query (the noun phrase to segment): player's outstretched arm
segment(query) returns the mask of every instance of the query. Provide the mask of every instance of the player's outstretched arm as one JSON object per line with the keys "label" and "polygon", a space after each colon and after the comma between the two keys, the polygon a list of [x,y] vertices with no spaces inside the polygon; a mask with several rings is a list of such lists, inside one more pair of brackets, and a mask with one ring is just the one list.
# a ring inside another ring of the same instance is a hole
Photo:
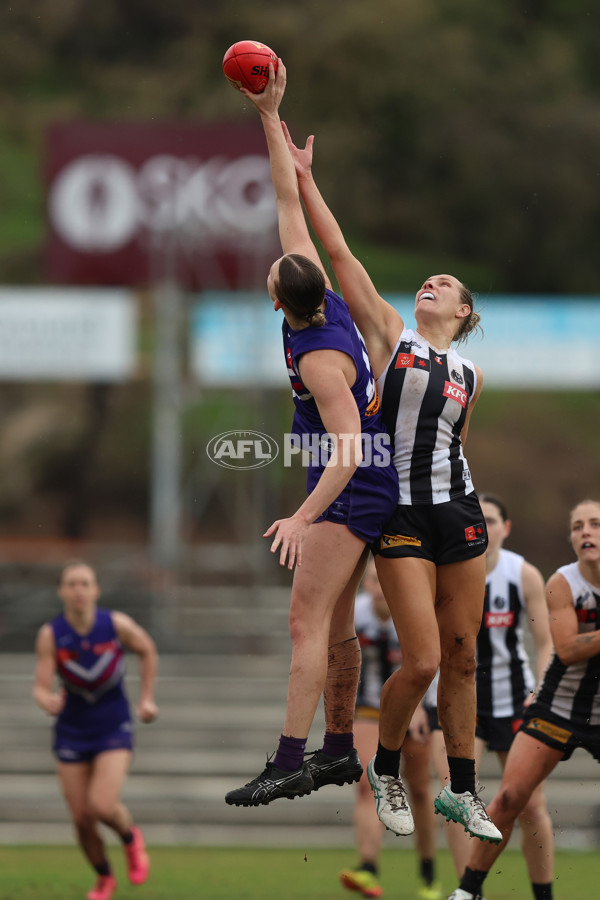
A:
{"label": "player's outstretched arm", "polygon": [[352,315],[366,342],[373,368],[377,377],[385,366],[403,328],[402,319],[397,311],[379,295],[370,277],[362,264],[351,252],[345,240],[342,230],[319,190],[312,174],[313,136],[309,136],[303,149],[296,147],[292,140],[286,125],[282,122],[282,129],[295,164],[300,192],[310,221],[331,261],[344,298],[348,304]]}
{"label": "player's outstretched arm", "polygon": [[[271,62],[269,66],[269,79],[264,91],[258,95],[242,89],[248,100],[255,106],[261,117],[268,148],[272,179],[276,197],[280,238],[283,252],[302,254],[314,262],[324,271],[319,255],[309,233],[300,199],[297,179],[294,164],[282,132],[279,114],[279,107],[284,95],[286,84],[286,69],[280,58],[276,75]],[[326,276],[327,287],[331,285]]]}

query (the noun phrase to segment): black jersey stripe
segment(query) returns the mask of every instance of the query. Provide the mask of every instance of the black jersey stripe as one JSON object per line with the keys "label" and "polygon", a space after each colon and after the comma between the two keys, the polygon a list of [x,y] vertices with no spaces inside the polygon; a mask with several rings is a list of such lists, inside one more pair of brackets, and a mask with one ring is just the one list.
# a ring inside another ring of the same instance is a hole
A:
{"label": "black jersey stripe", "polygon": [[555,652],[546,670],[542,684],[539,690],[537,699],[539,704],[550,708],[557,688],[565,673],[567,668]]}
{"label": "black jersey stripe", "polygon": [[406,369],[402,367],[396,369],[396,361],[400,354],[410,353],[411,347],[409,342],[401,341],[389,364],[388,369],[385,375],[381,403],[381,413],[383,422],[391,440],[391,452],[393,457],[395,450],[395,439],[400,399],[406,374]]}
{"label": "black jersey stripe", "polygon": [[507,630],[506,639],[506,645],[511,655],[510,672],[511,690],[513,707],[515,711],[520,710],[527,690],[525,682],[522,662],[518,656],[518,642],[517,629],[519,628],[522,608],[518,589],[515,584],[509,583],[509,607],[514,616],[513,626]]}
{"label": "black jersey stripe", "polygon": [[[589,660],[585,669],[585,673],[575,694],[573,704],[573,718],[575,722],[589,724],[593,709],[597,704],[597,700],[600,683],[600,655],[596,655]],[[600,596],[593,592],[591,593],[596,603],[596,609],[600,609]],[[600,617],[596,616],[593,631],[598,631],[600,627]]]}
{"label": "black jersey stripe", "polygon": [[477,696],[477,710],[480,715],[491,715],[493,710],[492,679],[491,675],[492,657],[492,647],[489,628],[485,627],[486,614],[490,609],[490,586],[486,582],[483,611],[482,622],[477,638],[476,648],[477,662],[476,678]]}
{"label": "black jersey stripe", "polygon": [[[465,423],[469,402],[468,400],[466,405],[463,409],[453,428],[453,438],[449,449],[450,469],[450,499],[464,495],[466,486],[464,476],[464,462],[461,456],[462,443],[461,442],[461,433]],[[464,388],[469,399],[472,396],[474,384],[474,374],[468,367],[462,366],[462,374],[464,381]]]}
{"label": "black jersey stripe", "polygon": [[433,349],[429,347],[430,374],[419,412],[413,453],[410,471],[410,489],[413,502],[431,504],[433,499],[432,474],[432,458],[436,444],[440,417],[447,401],[443,393],[443,385],[449,378],[446,354],[439,356]]}

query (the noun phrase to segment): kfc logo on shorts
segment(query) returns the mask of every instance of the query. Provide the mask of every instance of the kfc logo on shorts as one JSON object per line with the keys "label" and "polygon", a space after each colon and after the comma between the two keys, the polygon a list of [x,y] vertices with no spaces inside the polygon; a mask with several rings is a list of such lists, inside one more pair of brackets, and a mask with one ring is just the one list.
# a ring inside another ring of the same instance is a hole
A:
{"label": "kfc logo on shorts", "polygon": [[482,523],[475,524],[477,525],[467,527],[465,530],[465,537],[467,542],[469,543],[480,540],[484,537],[485,533],[484,527]]}
{"label": "kfc logo on shorts", "polygon": [[463,408],[466,406],[468,397],[467,392],[452,382],[446,381],[444,387],[443,396],[457,401]]}

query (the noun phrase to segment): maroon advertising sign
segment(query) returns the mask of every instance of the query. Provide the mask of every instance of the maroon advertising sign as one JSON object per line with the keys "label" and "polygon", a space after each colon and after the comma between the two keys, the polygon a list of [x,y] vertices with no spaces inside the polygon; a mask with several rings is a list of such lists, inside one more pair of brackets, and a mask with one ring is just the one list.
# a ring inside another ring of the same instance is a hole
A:
{"label": "maroon advertising sign", "polygon": [[270,263],[280,254],[275,203],[263,130],[257,122],[224,124],[73,122],[53,125],[48,131],[46,174],[48,235],[45,276],[52,283],[98,285],[147,285],[169,277],[190,288],[256,289],[264,284]]}

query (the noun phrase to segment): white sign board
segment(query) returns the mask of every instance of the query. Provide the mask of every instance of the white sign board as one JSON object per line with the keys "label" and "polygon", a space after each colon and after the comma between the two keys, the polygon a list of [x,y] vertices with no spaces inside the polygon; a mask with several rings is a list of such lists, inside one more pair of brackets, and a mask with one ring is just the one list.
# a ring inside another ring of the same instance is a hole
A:
{"label": "white sign board", "polygon": [[0,379],[17,381],[30,380],[79,380],[109,382],[126,380],[135,371],[137,351],[137,307],[132,293],[121,289],[25,288],[0,288]]}
{"label": "white sign board", "polygon": [[[600,385],[600,298],[516,296],[491,295],[476,301],[476,308],[480,313],[484,335],[475,334],[457,348],[459,353],[475,362],[483,370],[486,387],[520,389],[598,389]],[[242,387],[248,385],[283,386],[289,383],[283,358],[281,330],[282,312],[275,312],[267,293],[249,294],[226,292],[207,292],[193,310],[191,332],[191,360],[193,374],[203,384]],[[399,311],[408,327],[414,327],[414,298],[406,295],[392,295],[386,297]]]}

